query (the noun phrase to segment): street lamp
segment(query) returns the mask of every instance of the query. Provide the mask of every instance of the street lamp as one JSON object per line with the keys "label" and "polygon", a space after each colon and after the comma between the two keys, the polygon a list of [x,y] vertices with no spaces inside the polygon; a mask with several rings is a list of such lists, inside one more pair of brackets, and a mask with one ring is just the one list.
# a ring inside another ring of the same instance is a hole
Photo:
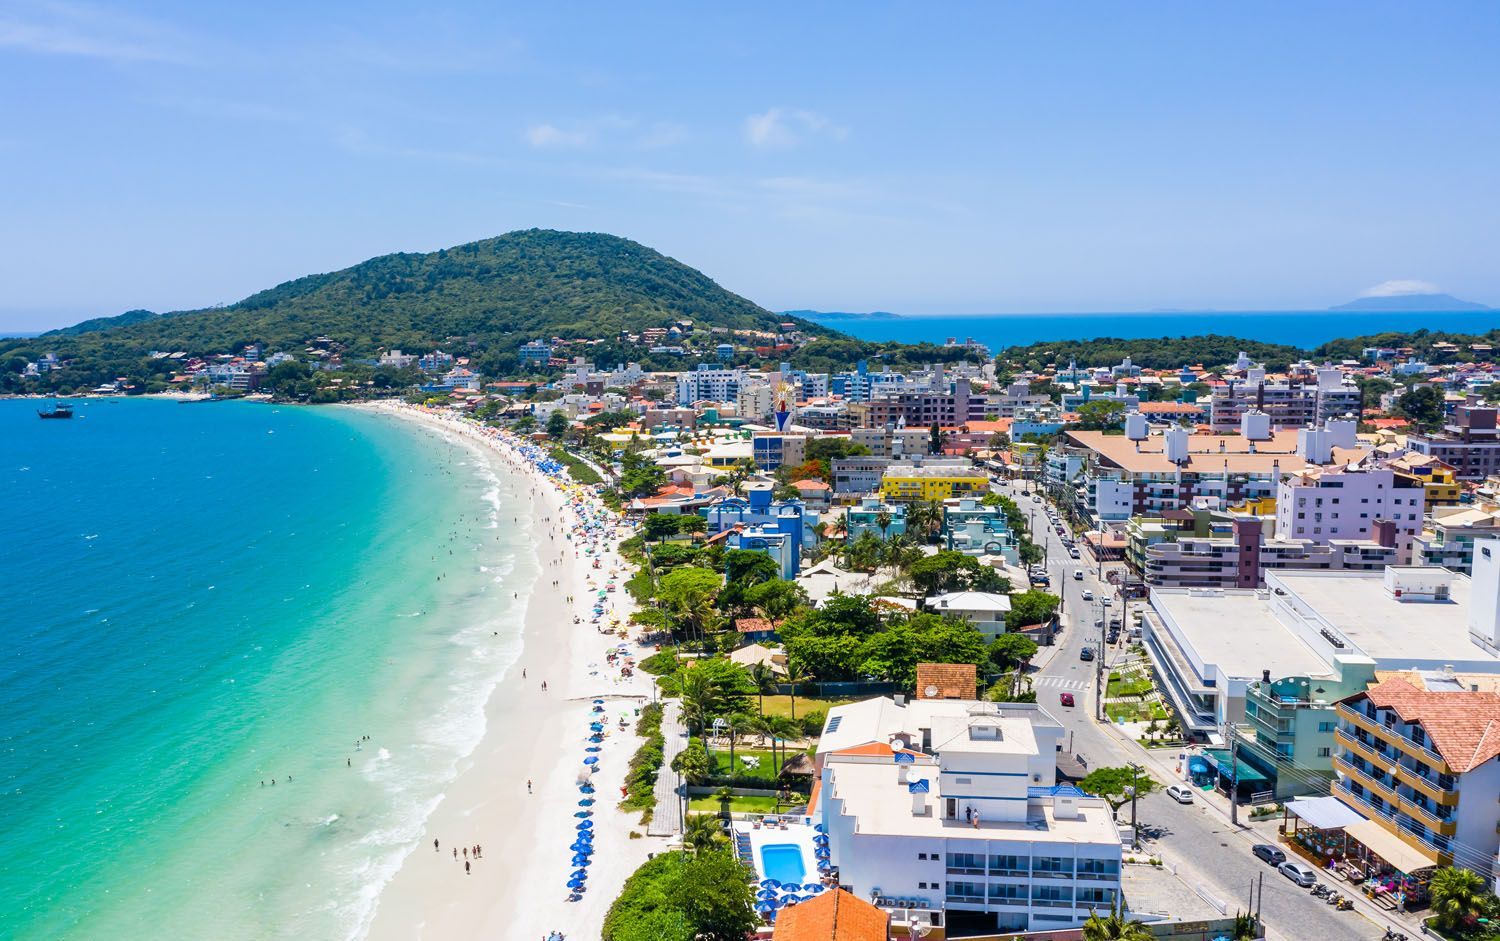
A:
{"label": "street lamp", "polygon": [[1132,763],[1128,765],[1132,773],[1132,784],[1130,788],[1133,849],[1139,851],[1139,833],[1137,823],[1138,774],[1143,770],[1139,765]]}

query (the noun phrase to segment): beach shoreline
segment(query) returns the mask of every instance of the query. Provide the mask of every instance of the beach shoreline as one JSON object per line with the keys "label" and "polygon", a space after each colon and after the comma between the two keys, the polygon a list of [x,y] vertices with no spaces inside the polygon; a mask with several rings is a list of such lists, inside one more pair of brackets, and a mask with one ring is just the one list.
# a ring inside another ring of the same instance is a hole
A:
{"label": "beach shoreline", "polygon": [[[628,762],[640,740],[635,731],[636,712],[652,695],[651,677],[638,670],[626,678],[606,661],[606,650],[623,645],[636,662],[653,651],[605,631],[615,617],[627,624],[631,602],[622,587],[627,568],[614,549],[627,532],[589,489],[549,477],[521,452],[520,440],[464,419],[401,403],[383,402],[356,406],[460,437],[491,450],[505,470],[523,479],[531,492],[532,526],[541,573],[526,603],[521,655],[495,688],[485,706],[486,731],[426,821],[422,837],[377,895],[375,911],[362,936],[374,939],[479,937],[540,938],[555,930],[570,938],[597,938],[609,905],[631,872],[667,842],[647,837],[636,813],[618,809]],[[572,843],[580,820],[592,821],[597,849],[581,899],[567,902]],[[590,816],[582,818],[578,782],[591,720],[605,719]],[[480,860],[454,859],[453,848],[483,847]],[[611,572],[619,572],[618,590],[605,591]],[[593,713],[595,699],[604,699],[604,714]],[[595,625],[596,602],[606,610]]]}

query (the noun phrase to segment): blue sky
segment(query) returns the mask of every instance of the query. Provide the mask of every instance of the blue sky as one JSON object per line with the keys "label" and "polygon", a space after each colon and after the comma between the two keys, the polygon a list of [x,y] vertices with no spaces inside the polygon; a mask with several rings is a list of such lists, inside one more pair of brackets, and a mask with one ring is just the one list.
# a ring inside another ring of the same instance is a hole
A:
{"label": "blue sky", "polygon": [[1500,7],[1493,3],[1147,4],[534,4],[530,10],[481,5],[0,2],[0,328],[37,329],[136,307],[169,310],[233,301],[264,286],[388,252],[429,250],[531,226],[614,232],[656,247],[767,307],[934,312],[1293,308],[1338,303],[1390,280],[1416,281],[1499,306]]}

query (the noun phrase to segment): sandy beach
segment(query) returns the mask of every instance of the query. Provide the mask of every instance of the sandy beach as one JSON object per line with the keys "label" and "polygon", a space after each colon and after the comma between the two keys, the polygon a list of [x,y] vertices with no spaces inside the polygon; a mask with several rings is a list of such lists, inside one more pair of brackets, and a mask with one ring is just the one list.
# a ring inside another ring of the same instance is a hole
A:
{"label": "sandy beach", "polygon": [[[637,815],[618,809],[627,763],[639,742],[634,730],[636,710],[651,697],[650,677],[639,671],[627,678],[605,660],[608,650],[624,643],[636,661],[652,652],[603,629],[628,619],[631,601],[622,588],[604,595],[605,613],[596,626],[593,607],[611,572],[628,573],[613,547],[630,533],[587,489],[548,477],[521,454],[517,440],[468,421],[395,402],[366,406],[491,448],[505,470],[529,480],[538,553],[543,573],[528,604],[521,659],[495,689],[486,708],[487,732],[427,821],[425,834],[381,893],[368,937],[376,939],[540,938],[559,930],[569,939],[593,939],[626,877],[665,842],[647,837]],[[581,900],[567,901],[575,827],[584,819],[592,821],[596,851]],[[592,816],[581,817],[579,784],[591,721],[603,721],[606,730],[595,771]],[[452,849],[482,846],[482,858],[467,860]],[[604,699],[602,715],[592,712],[594,699]]]}

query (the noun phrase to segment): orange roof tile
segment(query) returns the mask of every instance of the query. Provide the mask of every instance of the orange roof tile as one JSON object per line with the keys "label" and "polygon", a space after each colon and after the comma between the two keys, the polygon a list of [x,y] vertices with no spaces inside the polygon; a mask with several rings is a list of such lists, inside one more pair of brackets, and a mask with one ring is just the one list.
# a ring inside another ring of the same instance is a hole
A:
{"label": "orange roof tile", "polygon": [[[916,699],[958,699],[967,700],[975,698],[977,687],[977,667],[973,664],[918,663],[916,667]],[[933,690],[932,695],[927,694],[929,689]]]}
{"label": "orange roof tile", "polygon": [[838,888],[809,900],[786,907],[779,913],[773,935],[773,941],[887,941],[889,934],[889,916],[886,912],[848,892]]}
{"label": "orange roof tile", "polygon": [[1403,679],[1391,678],[1349,699],[1365,696],[1377,707],[1392,708],[1403,722],[1420,724],[1432,744],[1454,773],[1464,773],[1500,755],[1500,695],[1492,692],[1435,692],[1419,689]]}

